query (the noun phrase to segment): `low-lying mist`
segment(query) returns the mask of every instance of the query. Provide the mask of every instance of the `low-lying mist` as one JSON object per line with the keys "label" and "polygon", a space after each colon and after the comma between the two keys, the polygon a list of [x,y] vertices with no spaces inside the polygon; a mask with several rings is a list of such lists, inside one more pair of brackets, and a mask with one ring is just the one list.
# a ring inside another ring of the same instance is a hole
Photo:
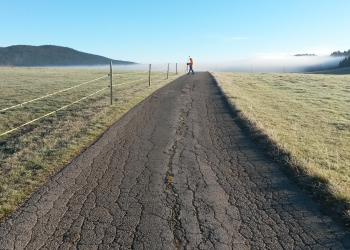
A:
{"label": "low-lying mist", "polygon": [[203,64],[199,62],[197,63],[196,68],[198,70],[221,71],[232,72],[299,72],[318,71],[337,67],[339,63],[343,58],[342,57],[322,56],[280,56],[278,57],[263,57],[247,59],[234,60],[230,62],[220,63],[207,63]]}
{"label": "low-lying mist", "polygon": [[[322,56],[276,56],[274,57],[259,57],[247,59],[241,59],[233,60],[228,62],[214,63],[201,62],[200,59],[194,58],[194,71],[212,71],[235,72],[302,72],[319,71],[338,67],[339,62],[343,59],[342,57]],[[137,64],[133,65],[122,66],[118,65],[114,66],[114,69],[130,71],[128,70],[147,71],[148,69],[148,64]],[[167,71],[167,63],[159,64],[152,64],[152,71]],[[177,67],[179,72],[186,72],[186,62],[179,62]],[[175,72],[175,63],[170,63],[169,68],[170,72]]]}
{"label": "low-lying mist", "polygon": [[[345,57],[321,56],[276,56],[274,57],[259,57],[247,59],[238,59],[227,62],[213,63],[201,62],[200,59],[194,58],[194,71],[201,71],[238,72],[249,72],[253,73],[264,72],[274,72],[278,73],[283,72],[287,73],[298,72],[303,72],[320,71],[335,68],[339,65],[339,62]],[[112,69],[115,71],[149,71],[149,64],[141,63],[140,64],[124,65],[115,64]],[[109,65],[98,65],[94,66],[69,66],[57,67],[58,68],[90,68],[101,69],[109,71]],[[167,71],[168,63],[152,63],[152,71],[165,72]],[[186,72],[186,61],[177,63],[177,69],[180,74]],[[176,63],[174,62],[169,64],[169,72],[176,72]],[[49,67],[57,68],[53,66]]]}
{"label": "low-lying mist", "polygon": [[[120,64],[113,64],[113,71],[115,72],[119,71],[123,72],[124,71],[126,72],[131,71],[144,72],[149,71],[149,64],[139,63],[137,64],[124,65]],[[47,66],[47,68],[54,68],[75,69],[96,69],[109,71],[109,64],[105,64],[107,65],[91,65],[87,66],[81,65],[82,66],[77,65],[73,66]],[[151,68],[152,72],[165,72],[167,71],[168,63],[158,63],[156,64],[152,64]],[[185,72],[186,68],[186,64],[184,63],[178,63],[177,68],[178,68],[178,72]],[[170,63],[169,66],[169,72],[175,72],[176,70],[176,63]]]}

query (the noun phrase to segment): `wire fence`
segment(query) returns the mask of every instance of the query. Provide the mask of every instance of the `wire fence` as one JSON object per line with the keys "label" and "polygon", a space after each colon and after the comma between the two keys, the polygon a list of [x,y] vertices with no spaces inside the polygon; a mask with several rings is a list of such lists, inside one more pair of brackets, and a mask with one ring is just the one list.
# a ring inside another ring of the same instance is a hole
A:
{"label": "wire fence", "polygon": [[18,107],[23,106],[30,103],[44,99],[58,94],[61,93],[71,90],[90,83],[95,82],[104,78],[106,78],[109,76],[107,75],[85,82],[65,89],[63,89],[46,95],[36,98],[20,103],[6,108],[1,109],[0,112],[4,112]]}
{"label": "wire fence", "polygon": [[[14,109],[23,107],[28,104],[52,97],[59,94],[70,91],[77,88],[93,83],[97,82],[104,79],[109,79],[109,85],[99,89],[85,96],[70,103],[38,117],[22,124],[14,127],[4,132],[0,132],[0,138],[15,132],[29,125],[39,121],[45,118],[53,115],[60,111],[64,110],[93,96],[97,95],[106,90],[110,88],[110,101],[112,105],[113,99],[113,86],[116,87],[127,85],[146,83],[150,86],[152,81],[156,81],[158,80],[165,79],[165,77],[156,77],[152,80],[152,68],[149,64],[149,71],[123,72],[113,73],[112,62],[110,65],[110,72],[107,74],[88,81],[83,82],[79,84],[66,88],[44,95],[35,98],[7,107],[0,109],[0,115],[1,115]],[[147,78],[142,79],[138,79],[130,81],[118,82],[124,80],[131,76],[141,76],[146,74]],[[170,65],[168,63],[166,73],[166,79],[169,79]],[[178,66],[179,65],[175,64],[175,74],[178,75]],[[116,84],[113,84],[113,75],[116,79]]]}
{"label": "wire fence", "polygon": [[28,125],[40,120],[44,118],[52,115],[73,105],[78,103],[103,91],[104,90],[105,90],[109,87],[105,87],[101,89],[80,99],[73,102],[69,104],[59,108],[53,111],[39,117],[23,124],[0,134],[0,137],[11,133],[20,129]]}

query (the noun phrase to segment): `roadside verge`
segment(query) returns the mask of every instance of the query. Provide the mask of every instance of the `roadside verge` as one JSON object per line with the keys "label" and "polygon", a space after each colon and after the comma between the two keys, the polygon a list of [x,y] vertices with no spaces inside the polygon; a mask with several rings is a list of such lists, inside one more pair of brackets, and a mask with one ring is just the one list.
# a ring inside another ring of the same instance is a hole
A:
{"label": "roadside verge", "polygon": [[350,205],[346,200],[340,199],[333,193],[331,188],[324,179],[309,175],[305,170],[305,169],[293,156],[290,152],[280,147],[278,143],[271,138],[265,131],[259,128],[259,126],[248,118],[243,111],[239,109],[234,101],[216,78],[212,75],[215,82],[218,87],[223,100],[230,109],[237,123],[244,132],[258,145],[262,148],[266,155],[267,155],[282,166],[283,171],[292,179],[316,201],[321,204],[323,212],[331,216],[349,229],[350,227]]}

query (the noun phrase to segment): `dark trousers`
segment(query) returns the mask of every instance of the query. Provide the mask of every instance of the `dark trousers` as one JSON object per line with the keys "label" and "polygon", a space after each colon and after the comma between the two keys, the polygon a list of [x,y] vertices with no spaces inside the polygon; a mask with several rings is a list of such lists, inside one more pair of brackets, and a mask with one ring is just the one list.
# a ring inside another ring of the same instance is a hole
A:
{"label": "dark trousers", "polygon": [[192,73],[193,74],[194,74],[193,67],[192,65],[189,65],[189,70],[188,74]]}

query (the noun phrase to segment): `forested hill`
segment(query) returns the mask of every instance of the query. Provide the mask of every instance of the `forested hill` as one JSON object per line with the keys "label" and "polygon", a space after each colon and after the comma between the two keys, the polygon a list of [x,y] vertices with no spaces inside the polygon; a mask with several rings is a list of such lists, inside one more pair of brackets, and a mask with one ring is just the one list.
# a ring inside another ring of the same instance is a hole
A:
{"label": "forested hill", "polygon": [[[109,64],[111,59],[105,57],[87,53],[78,51],[67,47],[56,46],[52,45],[34,46],[24,45],[16,45],[14,46],[4,47],[0,47],[0,65],[3,66],[83,66],[102,65]],[[113,64],[123,65],[134,64],[133,62],[117,60],[112,60]]]}

